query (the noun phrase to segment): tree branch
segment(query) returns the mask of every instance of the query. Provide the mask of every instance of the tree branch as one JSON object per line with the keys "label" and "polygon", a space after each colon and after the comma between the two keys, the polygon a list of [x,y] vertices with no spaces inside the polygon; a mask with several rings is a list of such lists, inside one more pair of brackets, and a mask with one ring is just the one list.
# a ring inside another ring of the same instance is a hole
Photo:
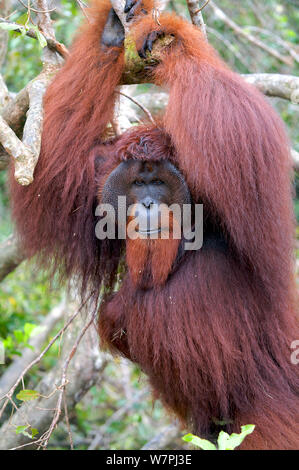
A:
{"label": "tree branch", "polygon": [[21,263],[25,258],[20,249],[17,242],[17,238],[13,235],[12,235],[5,240],[5,241],[0,244],[0,282]]}
{"label": "tree branch", "polygon": [[[49,48],[49,49],[61,55],[64,59],[68,57],[69,53],[67,48],[66,48],[64,44],[60,43],[55,39],[51,37],[46,36],[45,32],[43,34]],[[7,20],[4,18],[0,17],[0,23],[11,25],[15,29],[13,30],[15,33],[24,34],[24,32],[26,36],[37,40],[37,36],[34,30],[31,29],[27,30],[21,25],[18,24]],[[0,30],[1,32],[1,27]]]}
{"label": "tree branch", "polygon": [[126,18],[126,13],[124,13],[125,1],[126,0],[110,0],[111,2],[111,4],[115,12],[119,18],[125,30],[125,35],[127,35],[129,31],[129,23],[127,23]]}
{"label": "tree branch", "polygon": [[275,97],[279,97],[290,101],[295,104],[299,104],[299,78],[291,75],[271,74],[262,73],[260,74],[253,74],[243,75],[243,77],[247,82],[252,84],[256,86],[261,92],[268,96]]}
{"label": "tree branch", "polygon": [[[0,70],[5,60],[7,50],[8,36],[8,32],[3,30],[0,30]],[[11,1],[12,0],[0,0],[0,16],[2,16],[6,17],[8,14],[10,9]]]}
{"label": "tree branch", "polygon": [[[45,47],[42,54],[43,65],[43,71],[38,77],[28,84],[27,89],[29,100],[29,110],[24,128],[22,141],[16,136],[3,117],[0,117],[0,141],[7,152],[15,160],[15,177],[18,182],[23,185],[29,185],[33,180],[33,175],[40,151],[43,116],[43,96],[50,81],[53,75],[61,64],[56,53]],[[37,11],[37,16],[39,29],[48,38],[55,40],[55,36],[47,4],[47,0],[34,0],[33,4]],[[3,167],[3,158],[1,158],[2,162]]]}
{"label": "tree branch", "polygon": [[187,5],[192,23],[199,28],[202,32],[205,38],[207,39],[206,25],[205,25],[202,13],[202,11],[206,6],[208,4],[210,0],[207,0],[199,9],[199,4],[198,0],[185,0],[187,1]]}
{"label": "tree branch", "polygon": [[6,106],[9,103],[10,99],[9,93],[6,85],[1,74],[0,75],[0,110]]}
{"label": "tree branch", "polygon": [[[40,395],[37,399],[22,404],[19,408],[14,404],[15,413],[3,425],[0,430],[0,449],[13,449],[21,447],[33,448],[46,445],[54,429],[62,415],[62,397],[65,392],[67,407],[72,408],[81,400],[84,395],[99,379],[99,375],[108,362],[105,354],[99,352],[96,328],[90,327],[91,322],[86,320],[86,315],[82,314],[82,308],[89,304],[85,303],[78,308],[77,302],[68,303],[68,312],[74,310],[65,325],[51,341],[45,349],[24,369],[7,394],[0,399],[5,400],[1,414],[8,403],[12,403],[14,392],[26,374],[34,365],[39,363],[45,354],[59,337],[64,333],[64,342],[61,357],[56,366],[45,375],[36,389]],[[27,425],[38,430],[39,435],[35,442],[28,437],[22,434],[15,434],[16,426]],[[61,383],[56,385],[57,377],[61,377]],[[93,320],[95,313],[94,308],[90,319]],[[74,334],[77,339],[74,343]],[[66,377],[67,370],[69,375]],[[76,352],[76,358],[73,357]]]}
{"label": "tree branch", "polygon": [[268,46],[251,34],[245,31],[232,20],[211,0],[210,3],[215,15],[224,23],[228,26],[238,35],[246,38],[250,42],[256,46],[262,49],[280,61],[289,66],[291,66],[293,62],[293,59],[289,57],[283,56],[278,52],[274,49]]}

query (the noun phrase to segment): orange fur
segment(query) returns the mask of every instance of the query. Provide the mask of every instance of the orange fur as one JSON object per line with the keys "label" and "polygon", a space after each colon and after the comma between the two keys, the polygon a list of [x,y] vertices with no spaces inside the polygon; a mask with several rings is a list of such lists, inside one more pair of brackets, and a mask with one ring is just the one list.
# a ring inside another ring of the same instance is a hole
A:
{"label": "orange fur", "polygon": [[[173,262],[175,247],[171,240],[158,240],[157,246],[127,241],[127,262],[135,279],[128,272],[120,290],[103,302],[99,322],[99,332],[104,345],[138,363],[148,375],[156,395],[200,436],[209,436],[217,431],[214,420],[227,421],[226,432],[239,432],[242,424],[256,423],[256,431],[244,441],[243,448],[268,449],[299,449],[298,427],[299,391],[298,368],[290,362],[290,343],[299,337],[296,317],[293,263],[294,224],[290,183],[290,163],[289,146],[281,120],[260,93],[227,68],[195,27],[174,15],[162,14],[159,26],[150,16],[144,17],[134,25],[133,35],[139,47],[148,33],[156,29],[175,36],[175,40],[163,55],[161,63],[151,71],[155,83],[169,87],[169,101],[163,121],[160,126],[138,126],[113,140],[105,141],[105,130],[114,113],[115,88],[120,82],[124,67],[123,48],[104,49],[99,45],[110,4],[107,0],[94,3],[91,24],[86,24],[76,40],[69,58],[47,91],[41,153],[33,183],[24,189],[11,181],[13,213],[25,250],[30,255],[39,254],[44,265],[48,265],[54,256],[55,267],[62,266],[67,276],[80,273],[84,290],[92,284],[94,291],[98,292],[102,282],[113,287],[124,244],[121,240],[97,240],[94,233],[98,187],[118,163],[129,158],[158,160],[166,158],[172,161],[184,175],[195,202],[204,203],[204,247],[196,252],[184,252],[180,243],[177,259]],[[153,275],[141,288],[137,287],[139,271],[149,269]],[[206,235],[215,230],[221,241],[216,243]]]}

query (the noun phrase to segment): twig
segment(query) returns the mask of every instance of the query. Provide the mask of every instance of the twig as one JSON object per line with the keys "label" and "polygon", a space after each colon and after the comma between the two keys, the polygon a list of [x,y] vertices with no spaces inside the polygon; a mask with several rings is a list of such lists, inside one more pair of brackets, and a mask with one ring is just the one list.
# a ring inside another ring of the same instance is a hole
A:
{"label": "twig", "polygon": [[88,16],[86,12],[87,5],[83,2],[80,0],[76,0],[77,4],[78,2],[79,7],[81,10],[83,14],[87,20],[89,22],[90,22],[90,18]]}
{"label": "twig", "polygon": [[[48,344],[36,358],[28,364],[28,366],[24,369],[8,392],[0,398],[0,402],[1,401],[6,398],[11,398],[13,395],[15,390],[24,377],[33,366],[39,363],[44,356],[56,341],[66,331],[69,326],[82,310],[83,307],[85,306],[89,299],[87,299],[68,320],[65,324]],[[3,406],[0,411],[0,419],[4,411],[4,407]]]}
{"label": "twig", "polygon": [[[7,51],[8,37],[8,31],[2,30],[0,30],[0,71],[6,58]],[[5,17],[7,16],[9,12],[11,7],[10,2],[11,4],[10,0],[1,0],[0,3],[0,16],[4,16]]]}
{"label": "twig", "polygon": [[205,38],[207,39],[206,26],[204,22],[202,14],[202,10],[207,6],[210,0],[207,0],[199,9],[198,6],[198,0],[187,0],[187,5],[192,23],[197,26],[202,32]]}
{"label": "twig", "polygon": [[64,409],[65,419],[69,438],[71,450],[74,450],[74,446],[72,434],[69,419],[68,410],[66,396],[65,389],[63,395]]}
{"label": "twig", "polygon": [[132,97],[122,92],[118,91],[115,92],[118,93],[118,94],[125,97],[131,101],[141,109],[147,116],[152,123],[152,124],[157,125],[151,114],[149,110],[142,105],[142,104]]}
{"label": "twig", "polygon": [[248,66],[248,65],[243,58],[242,54],[240,53],[232,43],[215,29],[209,26],[206,27],[206,28],[208,32],[215,36],[220,42],[221,44],[225,45],[227,49],[231,51],[231,52],[242,65],[249,71]]}
{"label": "twig", "polygon": [[271,37],[279,44],[285,49],[286,49],[294,60],[298,63],[299,63],[299,56],[296,52],[290,45],[287,41],[285,41],[279,36],[264,28],[260,28],[255,26],[248,25],[247,27],[246,25],[246,29],[270,36]]}
{"label": "twig", "polygon": [[[60,43],[55,39],[48,37],[43,33],[44,36],[47,43],[47,46],[52,50],[56,52],[61,55],[64,59],[68,57],[69,53],[67,48],[66,48],[64,44]],[[25,32],[25,35],[29,37],[37,40],[37,36],[34,30],[30,29],[25,31],[25,28],[23,26],[13,22],[9,21],[2,17],[0,17],[0,23],[3,23],[11,25],[15,27],[14,32],[17,33],[22,34]]]}
{"label": "twig", "polygon": [[149,393],[149,389],[143,389],[137,393],[132,399],[127,402],[124,406],[120,408],[108,418],[106,422],[98,429],[96,434],[88,448],[88,450],[94,450],[99,448],[102,444],[104,440],[104,435],[106,434],[107,430],[112,423],[121,419],[134,405],[134,404],[139,402]]}
{"label": "twig", "polygon": [[55,326],[65,313],[67,308],[66,300],[64,298],[61,303],[52,309],[40,325],[40,333],[32,337],[29,343],[31,349],[27,348],[23,351],[22,356],[13,361],[6,369],[0,379],[0,396],[6,393],[14,384],[26,366],[30,364],[36,358],[36,353],[44,343]]}
{"label": "twig", "polygon": [[7,105],[10,100],[10,98],[8,90],[3,78],[1,74],[0,75],[0,111]]}
{"label": "twig", "polygon": [[293,62],[291,58],[283,56],[278,52],[274,49],[268,46],[261,41],[250,33],[248,33],[239,26],[232,20],[211,0],[209,3],[213,10],[215,15],[235,32],[236,34],[246,38],[250,42],[256,46],[262,49],[274,57],[288,66],[291,66]]}
{"label": "twig", "polygon": [[48,13],[56,10],[56,7],[53,8],[48,10],[38,10],[33,8],[30,4],[30,0],[28,0],[28,5],[25,5],[22,0],[18,0],[19,3],[25,8],[29,10],[33,11],[37,13]]}
{"label": "twig", "polygon": [[[83,326],[86,325],[86,318],[84,314],[80,314],[66,331],[64,338],[63,349],[61,358],[53,368],[45,374],[40,382],[35,388],[40,394],[40,397],[35,400],[23,403],[14,414],[11,419],[6,421],[2,426],[0,430],[0,449],[33,448],[40,446],[44,448],[45,442],[48,437],[51,424],[53,424],[53,412],[55,417],[58,409],[57,398],[57,394],[61,394],[61,384],[53,387],[58,377],[62,375],[62,365],[66,363],[66,358],[73,355],[74,335],[77,336],[76,332],[82,331]],[[76,353],[76,359],[69,362],[67,385],[65,392],[68,409],[73,409],[74,407],[90,389],[94,385],[101,379],[101,373],[107,365],[108,361],[107,355],[100,352],[98,348],[98,338],[95,328],[89,328],[80,344]],[[32,440],[28,437],[20,434],[16,435],[15,431],[15,427],[24,423],[24,413],[28,423],[39,431],[39,436],[36,440]],[[74,310],[73,303],[69,304],[70,309]]]}
{"label": "twig", "polygon": [[50,438],[53,432],[56,427],[60,417],[62,409],[62,403],[63,397],[65,393],[65,389],[68,382],[67,377],[67,371],[71,360],[76,352],[79,345],[86,332],[93,322],[97,313],[97,309],[95,308],[90,318],[90,319],[81,331],[76,340],[70,352],[67,357],[62,369],[62,376],[61,383],[59,387],[59,394],[57,402],[56,411],[50,426],[47,432],[45,433],[43,442],[39,445],[46,449]]}

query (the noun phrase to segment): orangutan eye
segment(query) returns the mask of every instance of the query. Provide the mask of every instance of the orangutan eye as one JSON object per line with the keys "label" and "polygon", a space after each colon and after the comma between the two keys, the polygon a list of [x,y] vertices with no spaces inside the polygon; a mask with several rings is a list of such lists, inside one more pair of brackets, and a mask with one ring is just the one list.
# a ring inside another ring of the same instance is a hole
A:
{"label": "orangutan eye", "polygon": [[152,184],[157,185],[161,185],[165,183],[161,180],[157,179],[156,179],[152,181]]}
{"label": "orangutan eye", "polygon": [[135,180],[133,183],[133,185],[140,186],[144,185],[146,183],[142,180]]}

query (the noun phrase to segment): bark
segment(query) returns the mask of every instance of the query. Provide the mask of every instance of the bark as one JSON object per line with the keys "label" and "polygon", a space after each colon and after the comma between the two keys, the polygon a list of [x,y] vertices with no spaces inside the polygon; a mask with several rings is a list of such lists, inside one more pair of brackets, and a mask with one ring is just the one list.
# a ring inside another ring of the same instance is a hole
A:
{"label": "bark", "polygon": [[13,234],[9,238],[0,244],[0,281],[17,267],[25,258],[24,254],[21,251],[18,245],[17,239]]}

